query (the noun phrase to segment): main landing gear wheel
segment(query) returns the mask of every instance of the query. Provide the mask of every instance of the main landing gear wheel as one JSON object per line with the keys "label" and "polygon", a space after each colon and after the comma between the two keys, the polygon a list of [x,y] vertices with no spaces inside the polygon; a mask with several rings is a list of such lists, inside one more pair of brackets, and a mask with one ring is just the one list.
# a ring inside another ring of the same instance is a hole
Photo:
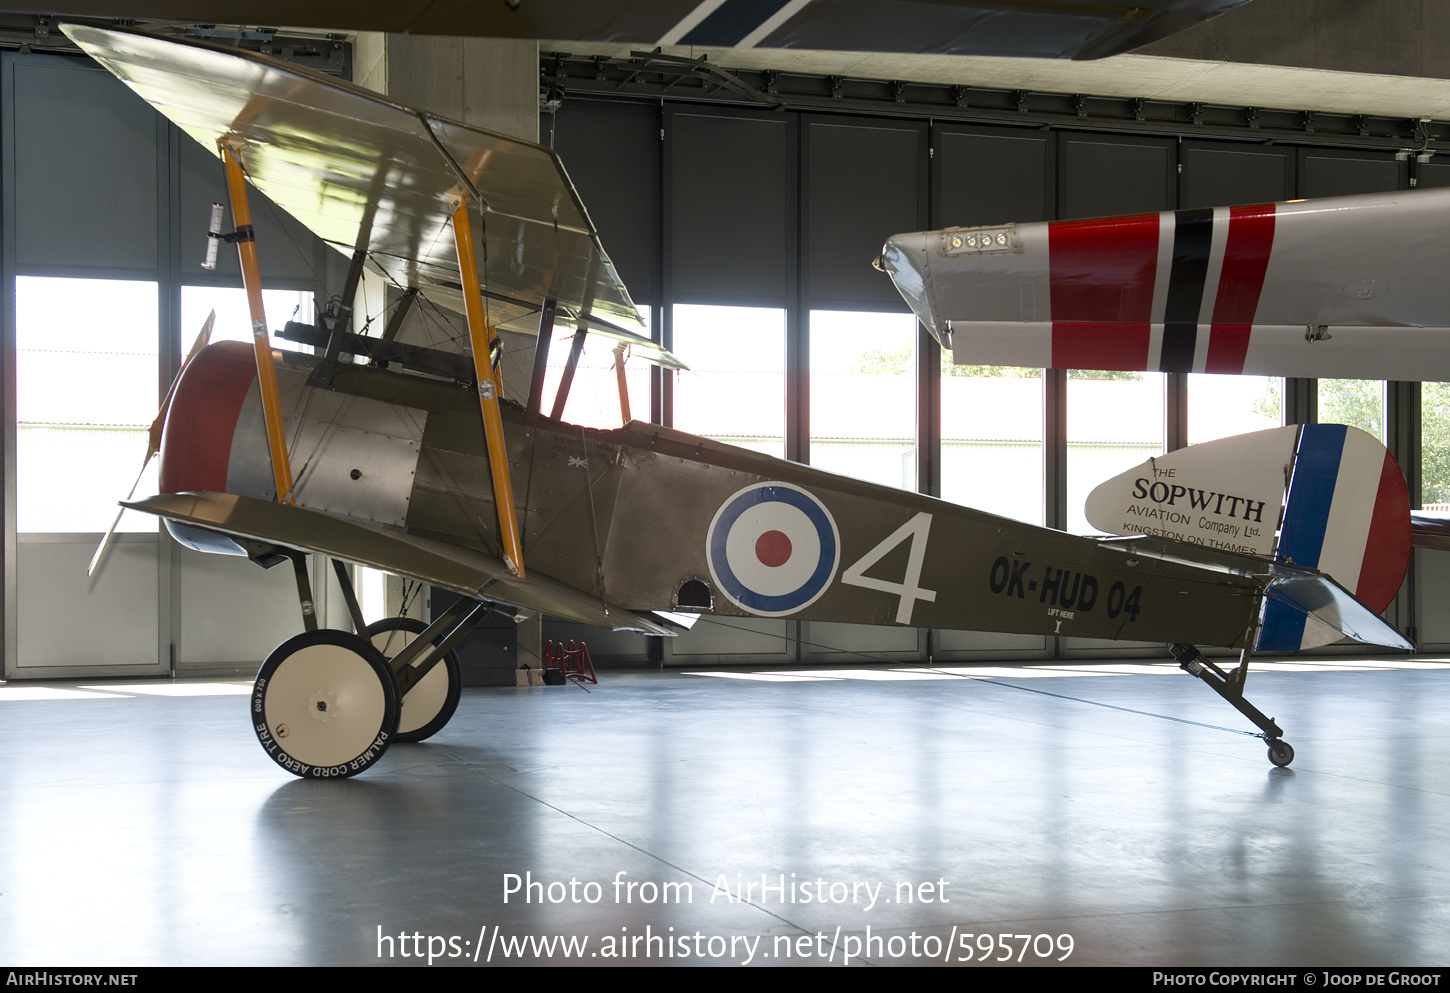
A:
{"label": "main landing gear wheel", "polygon": [[[402,742],[416,742],[425,740],[442,730],[454,714],[460,700],[462,680],[460,664],[455,652],[450,651],[402,699],[396,740]],[[423,622],[409,617],[390,617],[367,626],[367,633],[374,647],[390,660],[427,628]]]}
{"label": "main landing gear wheel", "polygon": [[350,633],[325,629],[302,633],[282,643],[265,660],[257,676],[252,696],[252,725],[264,749],[282,767],[302,778],[344,778],[356,775],[375,763],[394,739],[398,723],[399,706],[395,679],[383,656],[366,641]]}
{"label": "main landing gear wheel", "polygon": [[1293,748],[1288,743],[1278,739],[1269,740],[1268,757],[1271,763],[1278,767],[1288,767],[1293,760],[1295,754]]}

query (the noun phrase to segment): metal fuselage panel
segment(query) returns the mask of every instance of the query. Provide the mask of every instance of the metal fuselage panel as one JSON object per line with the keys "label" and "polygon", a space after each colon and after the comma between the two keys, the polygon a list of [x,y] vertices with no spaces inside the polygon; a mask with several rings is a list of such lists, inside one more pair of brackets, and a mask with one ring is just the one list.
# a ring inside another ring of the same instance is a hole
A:
{"label": "metal fuselage panel", "polygon": [[[308,386],[306,370],[279,364],[277,378],[289,454],[295,480],[293,498],[300,507],[404,531],[428,412],[417,408]],[[227,476],[227,492],[267,499],[276,499],[257,383],[253,381],[240,412],[233,437]]]}
{"label": "metal fuselage panel", "polygon": [[[509,405],[503,415],[527,567],[625,610],[674,610],[674,593],[689,580],[707,584],[717,614],[1241,646],[1257,615],[1260,580],[1220,568],[1207,568],[1135,550],[1133,541],[1106,543],[999,518],[932,498],[831,474],[647,423],[605,432],[527,416]],[[401,507],[406,532],[498,555],[498,528],[480,417],[473,393],[456,384],[362,366],[341,367],[331,392],[305,385],[311,358],[288,356],[280,371],[286,413],[304,411],[320,425],[301,439],[340,438],[309,457],[305,444],[293,448],[294,469],[302,481],[315,472],[320,485],[299,488],[298,504],[389,528]],[[227,485],[236,492],[264,495],[270,479],[259,417],[243,414],[237,421]],[[386,452],[354,481],[349,470],[366,440]],[[398,436],[406,428],[422,429],[416,450]],[[186,417],[190,402],[175,403],[172,417]]]}
{"label": "metal fuselage panel", "polygon": [[[294,478],[292,499],[300,506],[371,525],[404,531],[428,412],[409,405],[310,387],[307,381],[311,363],[300,366],[274,353],[282,414]],[[277,499],[252,351],[242,342],[221,342],[204,349],[184,370],[168,413],[161,446],[161,491],[218,491],[270,500]]]}

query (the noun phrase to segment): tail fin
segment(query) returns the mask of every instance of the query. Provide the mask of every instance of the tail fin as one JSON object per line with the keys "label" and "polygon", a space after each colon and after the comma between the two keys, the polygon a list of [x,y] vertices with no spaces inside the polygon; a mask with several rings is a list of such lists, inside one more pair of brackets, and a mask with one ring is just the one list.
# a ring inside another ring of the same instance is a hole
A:
{"label": "tail fin", "polygon": [[[1100,530],[1121,534],[1147,533],[1201,546],[1262,555],[1327,574],[1372,612],[1383,612],[1402,585],[1411,550],[1410,515],[1407,486],[1397,462],[1377,440],[1355,427],[1314,424],[1273,429],[1201,444],[1153,459],[1100,485],[1088,496],[1087,519]],[[1309,611],[1294,608],[1284,597],[1267,597],[1259,647],[1266,650],[1298,650],[1337,640],[1326,624],[1305,624]]]}
{"label": "tail fin", "polygon": [[[1278,559],[1325,572],[1374,612],[1384,611],[1402,586],[1411,553],[1410,510],[1406,483],[1396,460],[1380,443],[1361,430],[1340,425],[1304,425],[1301,432],[1277,549]],[[1338,640],[1306,626],[1303,614],[1270,600],[1266,603],[1259,642],[1262,650],[1295,650]]]}

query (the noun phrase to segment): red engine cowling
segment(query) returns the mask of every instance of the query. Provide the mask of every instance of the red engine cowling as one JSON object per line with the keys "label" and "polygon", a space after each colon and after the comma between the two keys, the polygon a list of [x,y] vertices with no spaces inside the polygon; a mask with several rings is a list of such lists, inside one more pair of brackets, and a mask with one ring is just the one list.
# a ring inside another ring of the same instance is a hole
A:
{"label": "red engine cowling", "polygon": [[213,344],[199,352],[183,371],[167,415],[162,438],[159,487],[162,492],[226,491],[232,444],[244,400],[257,376],[252,349],[243,342],[226,341]]}
{"label": "red engine cowling", "polygon": [[[162,493],[197,491],[226,492],[234,438],[243,405],[257,376],[253,349],[244,342],[226,341],[208,345],[189,362],[181,375],[166,418],[160,450],[159,488]],[[196,550],[229,554],[244,554],[241,548],[227,535],[167,520],[168,529],[177,541]]]}
{"label": "red engine cowling", "polygon": [[[411,381],[411,395],[420,406],[400,402],[386,372],[349,366],[349,389],[327,389],[310,385],[313,357],[291,355],[276,364],[279,404],[294,472],[294,484],[289,499],[298,506],[377,527],[405,530],[432,400],[449,403],[459,391],[445,386],[436,397],[427,396],[427,388]],[[160,490],[165,493],[208,491],[266,500],[277,498],[252,348],[243,342],[219,342],[204,349],[185,367],[168,413],[161,443]],[[198,550],[239,554],[240,546],[228,537],[168,522],[168,527],[177,540]]]}

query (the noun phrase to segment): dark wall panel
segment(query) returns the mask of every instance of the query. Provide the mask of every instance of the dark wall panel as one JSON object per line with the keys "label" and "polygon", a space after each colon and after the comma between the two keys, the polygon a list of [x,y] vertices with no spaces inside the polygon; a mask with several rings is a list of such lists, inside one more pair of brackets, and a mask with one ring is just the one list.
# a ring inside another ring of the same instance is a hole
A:
{"label": "dark wall panel", "polygon": [[796,243],[796,118],[792,115],[746,115],[670,110],[666,118],[670,255],[674,299],[679,302],[750,302],[780,306],[794,290]]}
{"label": "dark wall panel", "polygon": [[926,215],[926,130],[923,124],[805,119],[805,249],[808,298],[817,305],[839,308],[884,306],[900,310],[906,306],[889,278],[869,268],[888,236],[926,228],[929,224]]}
{"label": "dark wall panel", "polygon": [[1182,170],[1179,187],[1179,207],[1187,209],[1278,202],[1293,198],[1295,158],[1291,149],[1219,142],[1184,141],[1181,147]]}
{"label": "dark wall panel", "polygon": [[108,72],[78,61],[18,56],[6,60],[14,158],[16,263],[23,266],[87,267],[152,270],[158,266],[158,143],[167,125],[164,119]]}
{"label": "dark wall panel", "polygon": [[1450,162],[1438,162],[1433,160],[1427,163],[1416,163],[1417,181],[1417,188],[1434,188],[1450,186]]}
{"label": "dark wall panel", "polygon": [[1166,210],[1176,208],[1176,140],[1151,137],[1096,135],[1064,133],[1058,137],[1059,162],[1058,217],[1070,219]]}
{"label": "dark wall panel", "polygon": [[553,124],[553,145],[576,187],[610,257],[637,304],[659,303],[661,187],[660,113],[657,106],[600,102],[573,101],[564,103],[551,122],[545,119],[543,133]]}
{"label": "dark wall panel", "polygon": [[1014,222],[1034,222],[1055,219],[1056,134],[1037,130],[939,125],[934,131],[932,228],[986,225]]}
{"label": "dark wall panel", "polygon": [[1397,161],[1393,153],[1386,151],[1342,151],[1330,149],[1299,149],[1299,197],[1312,198],[1395,191],[1408,188],[1408,163]]}

